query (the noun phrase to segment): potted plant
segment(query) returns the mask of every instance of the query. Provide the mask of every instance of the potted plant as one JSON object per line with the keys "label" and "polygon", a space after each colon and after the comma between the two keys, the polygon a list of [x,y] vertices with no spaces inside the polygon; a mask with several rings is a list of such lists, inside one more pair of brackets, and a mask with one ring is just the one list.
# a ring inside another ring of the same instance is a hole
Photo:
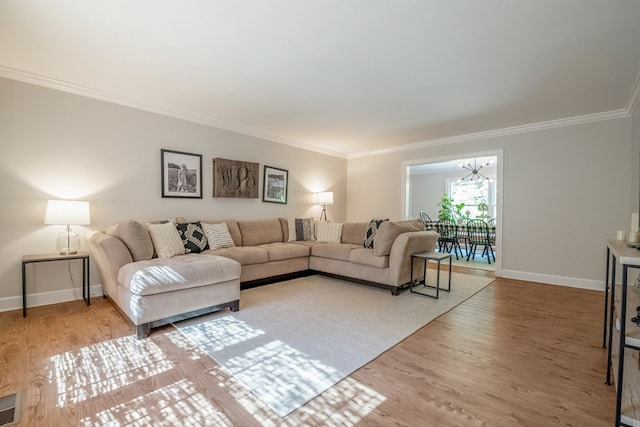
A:
{"label": "potted plant", "polygon": [[438,218],[440,221],[445,220],[454,220],[454,215],[453,211],[454,203],[453,199],[449,197],[445,192],[441,199],[441,200],[438,204],[440,207],[438,214]]}

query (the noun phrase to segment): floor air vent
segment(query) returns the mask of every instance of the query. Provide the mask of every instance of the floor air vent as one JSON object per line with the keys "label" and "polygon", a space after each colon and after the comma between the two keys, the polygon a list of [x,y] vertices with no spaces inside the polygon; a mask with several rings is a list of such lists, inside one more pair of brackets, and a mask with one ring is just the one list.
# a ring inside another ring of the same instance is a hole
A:
{"label": "floor air vent", "polygon": [[4,427],[11,426],[17,423],[18,419],[19,409],[18,411],[19,403],[19,399],[17,394],[14,394],[3,397],[0,397],[0,427]]}

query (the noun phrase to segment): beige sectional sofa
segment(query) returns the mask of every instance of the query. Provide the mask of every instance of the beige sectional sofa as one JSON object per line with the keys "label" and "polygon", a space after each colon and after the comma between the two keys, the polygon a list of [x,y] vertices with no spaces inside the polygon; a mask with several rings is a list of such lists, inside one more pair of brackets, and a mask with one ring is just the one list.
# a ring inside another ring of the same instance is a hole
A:
{"label": "beige sectional sofa", "polygon": [[[372,238],[368,239],[369,248],[364,246],[369,222],[339,224],[313,223],[311,219],[209,220],[190,222],[178,217],[175,221],[152,224],[129,220],[113,225],[107,230],[92,233],[87,237],[102,280],[103,291],[136,326],[138,338],[146,336],[151,328],[182,318],[228,307],[233,311],[239,310],[240,288],[299,274],[320,273],[386,288],[394,295],[411,280],[411,253],[434,250],[438,237],[436,232],[423,230],[421,221],[382,222]],[[176,240],[173,231],[177,227],[186,233]],[[423,269],[416,268],[419,276]]]}

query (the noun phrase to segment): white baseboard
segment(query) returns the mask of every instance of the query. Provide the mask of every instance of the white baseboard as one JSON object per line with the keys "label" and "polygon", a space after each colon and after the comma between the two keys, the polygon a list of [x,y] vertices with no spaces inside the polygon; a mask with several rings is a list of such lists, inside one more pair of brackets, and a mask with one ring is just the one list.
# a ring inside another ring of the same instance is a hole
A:
{"label": "white baseboard", "polygon": [[604,291],[604,281],[593,280],[589,279],[583,279],[570,277],[549,275],[511,270],[502,270],[501,277],[511,279],[521,280],[549,284],[592,290]]}
{"label": "white baseboard", "polygon": [[[27,308],[46,305],[54,304],[82,299],[82,287],[54,291],[31,294],[27,294]],[[22,309],[22,296],[14,296],[12,297],[0,298],[0,312]],[[94,285],[90,287],[90,293],[92,298],[102,296],[102,289],[101,285]]]}

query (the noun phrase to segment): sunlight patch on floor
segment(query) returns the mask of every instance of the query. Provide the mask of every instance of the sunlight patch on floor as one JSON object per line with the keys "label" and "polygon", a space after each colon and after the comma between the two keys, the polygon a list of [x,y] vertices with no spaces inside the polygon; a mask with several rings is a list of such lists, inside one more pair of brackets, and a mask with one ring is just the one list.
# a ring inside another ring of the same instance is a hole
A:
{"label": "sunlight patch on floor", "polygon": [[130,426],[221,426],[233,426],[232,422],[203,395],[197,391],[195,386],[189,381],[184,379],[152,392],[98,413],[94,416],[81,420],[81,424],[87,427],[97,427],[107,425],[111,427]]}
{"label": "sunlight patch on floor", "polygon": [[49,357],[52,365],[49,369],[48,376],[49,382],[57,385],[58,398],[56,403],[59,407],[80,402],[123,387],[133,383],[169,370],[173,368],[173,363],[166,358],[162,350],[150,339],[138,340],[133,335],[99,343],[84,347],[77,351],[66,352]]}

